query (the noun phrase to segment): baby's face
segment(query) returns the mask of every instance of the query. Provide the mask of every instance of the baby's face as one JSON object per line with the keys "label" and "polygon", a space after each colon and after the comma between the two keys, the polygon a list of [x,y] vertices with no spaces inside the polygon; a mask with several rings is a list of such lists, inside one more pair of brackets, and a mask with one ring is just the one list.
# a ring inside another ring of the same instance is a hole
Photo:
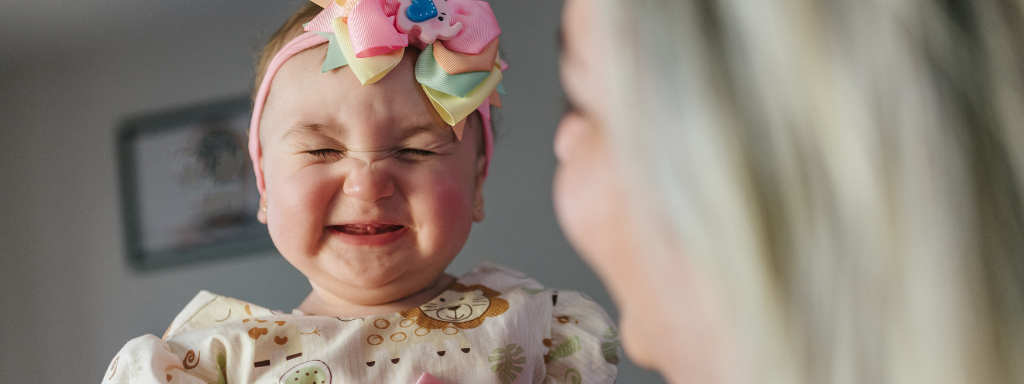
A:
{"label": "baby's face", "polygon": [[402,62],[378,83],[362,86],[347,66],[323,74],[319,71],[327,48],[323,46],[298,54],[285,63],[273,81],[261,123],[262,164],[265,175],[266,220],[273,241],[284,257],[310,279],[316,290],[357,305],[381,304],[404,298],[428,287],[439,277],[467,240],[473,221],[482,219],[482,185],[485,159],[478,149],[483,129],[476,114],[469,119],[461,142],[439,117],[413,76],[417,51],[408,49]]}

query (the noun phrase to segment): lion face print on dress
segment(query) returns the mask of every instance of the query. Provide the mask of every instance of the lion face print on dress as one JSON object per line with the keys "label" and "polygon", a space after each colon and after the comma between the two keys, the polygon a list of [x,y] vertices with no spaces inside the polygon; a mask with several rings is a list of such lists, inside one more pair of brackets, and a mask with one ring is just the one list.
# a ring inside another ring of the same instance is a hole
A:
{"label": "lion face print on dress", "polygon": [[471,329],[480,326],[487,317],[497,316],[508,310],[509,305],[506,300],[499,298],[500,293],[482,285],[465,286],[457,283],[436,298],[421,306],[404,311],[400,313],[403,317],[414,319],[419,327],[430,329],[441,329],[452,327],[463,329]]}
{"label": "lion face print on dress", "polygon": [[450,323],[455,324],[472,322],[476,320],[480,320],[491,306],[491,300],[480,289],[467,292],[445,291],[442,295],[428,303],[419,307],[421,316],[444,323]]}
{"label": "lion face print on dress", "polygon": [[470,353],[471,347],[463,331],[473,329],[483,324],[488,317],[494,317],[505,313],[509,308],[509,302],[499,297],[501,293],[481,285],[466,286],[456,283],[436,298],[421,306],[400,312],[401,318],[378,318],[368,322],[364,332],[364,340],[367,345],[366,366],[373,367],[376,363],[376,357],[379,351],[387,349],[390,362],[397,365],[400,361],[399,350],[424,343],[432,343],[438,356],[443,358],[447,352],[447,341],[453,339],[462,353]]}

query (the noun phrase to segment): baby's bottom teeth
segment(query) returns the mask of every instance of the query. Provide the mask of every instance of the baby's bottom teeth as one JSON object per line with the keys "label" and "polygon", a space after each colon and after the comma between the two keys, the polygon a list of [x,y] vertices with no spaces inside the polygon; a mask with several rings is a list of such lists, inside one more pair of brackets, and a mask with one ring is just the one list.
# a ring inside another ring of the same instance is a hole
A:
{"label": "baby's bottom teeth", "polygon": [[403,227],[399,225],[341,225],[336,228],[341,232],[354,235],[373,235],[392,232],[399,230]]}

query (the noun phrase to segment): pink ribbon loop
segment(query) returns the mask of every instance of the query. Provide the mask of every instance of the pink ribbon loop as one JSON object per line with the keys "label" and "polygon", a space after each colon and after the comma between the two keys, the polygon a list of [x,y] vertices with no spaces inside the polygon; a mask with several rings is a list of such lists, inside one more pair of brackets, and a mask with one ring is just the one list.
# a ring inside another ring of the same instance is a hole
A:
{"label": "pink ribbon loop", "polygon": [[454,22],[461,22],[464,26],[460,33],[453,38],[442,43],[451,50],[474,55],[479,54],[487,45],[501,34],[499,25],[489,4],[485,1],[471,0],[449,0],[448,5],[454,14]]}
{"label": "pink ribbon loop", "polygon": [[356,4],[348,18],[348,27],[356,57],[361,58],[371,57],[389,53],[409,45],[409,36],[395,28],[395,21],[399,3],[394,0],[363,0]]}
{"label": "pink ribbon loop", "polygon": [[[396,19],[404,15],[398,15],[399,5],[398,0],[362,0],[357,3],[348,16],[348,26],[354,50],[359,58],[370,57],[388,53],[409,45],[410,41],[409,35],[401,31],[396,24]],[[441,42],[450,50],[475,55],[479,54],[502,32],[488,2],[476,0],[448,0],[447,4],[453,14],[449,22],[454,25],[461,22],[463,27],[459,33],[452,38]],[[309,23],[306,30],[315,31],[330,32],[330,19],[344,16],[344,8],[333,2],[324,11]]]}
{"label": "pink ribbon loop", "polygon": [[332,0],[327,7],[309,22],[305,26],[304,30],[308,32],[316,31],[317,32],[333,32],[332,23],[335,18],[344,17],[345,9]]}

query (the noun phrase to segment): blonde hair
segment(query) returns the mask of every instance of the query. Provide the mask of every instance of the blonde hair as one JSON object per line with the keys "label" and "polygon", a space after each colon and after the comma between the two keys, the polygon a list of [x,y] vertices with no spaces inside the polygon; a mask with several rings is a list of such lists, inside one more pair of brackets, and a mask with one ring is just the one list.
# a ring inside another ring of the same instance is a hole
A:
{"label": "blonde hair", "polygon": [[649,251],[640,259],[668,304],[678,292],[673,274],[683,262],[697,266],[721,298],[744,362],[752,369],[747,378],[766,383],[977,383],[1024,382],[1024,41],[1024,7],[1020,0],[718,0],[595,0],[599,25],[609,25],[608,39],[600,47],[618,47],[607,55],[614,111],[607,129],[633,182],[637,216],[663,223],[664,231],[645,235],[669,240],[683,252]]}
{"label": "blonde hair", "polygon": [[265,76],[269,66],[275,55],[290,41],[304,32],[303,25],[317,16],[324,9],[313,2],[304,2],[289,18],[271,37],[260,53],[257,60],[255,82],[251,97],[254,101]]}

